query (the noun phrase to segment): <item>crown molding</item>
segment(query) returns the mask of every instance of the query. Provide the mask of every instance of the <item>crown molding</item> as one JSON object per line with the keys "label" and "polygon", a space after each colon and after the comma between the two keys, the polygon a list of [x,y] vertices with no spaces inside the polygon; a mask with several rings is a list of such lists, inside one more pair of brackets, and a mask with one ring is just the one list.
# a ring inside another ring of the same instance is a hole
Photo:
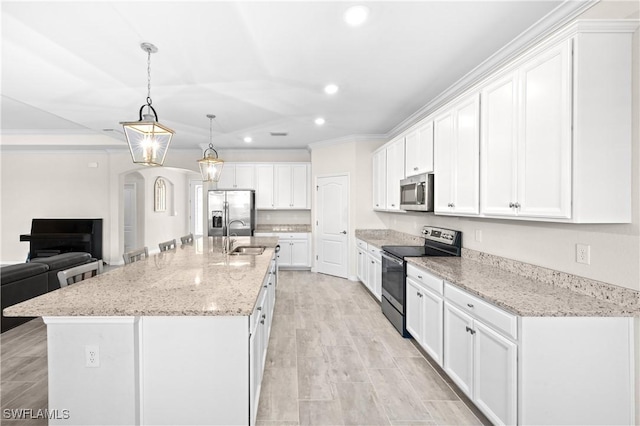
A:
{"label": "crown molding", "polygon": [[386,142],[389,138],[387,134],[367,134],[357,135],[357,134],[316,142],[308,144],[308,150],[311,151],[315,149],[328,146],[354,142]]}

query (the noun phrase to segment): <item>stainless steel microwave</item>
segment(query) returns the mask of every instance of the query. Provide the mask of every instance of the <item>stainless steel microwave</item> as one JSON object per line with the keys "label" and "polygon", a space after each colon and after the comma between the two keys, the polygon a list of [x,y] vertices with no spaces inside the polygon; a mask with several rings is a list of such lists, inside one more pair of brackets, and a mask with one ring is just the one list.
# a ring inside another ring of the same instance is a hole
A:
{"label": "stainless steel microwave", "polygon": [[400,181],[400,208],[409,211],[420,211],[431,212],[434,208],[434,199],[433,195],[434,185],[434,174],[422,174],[409,177]]}

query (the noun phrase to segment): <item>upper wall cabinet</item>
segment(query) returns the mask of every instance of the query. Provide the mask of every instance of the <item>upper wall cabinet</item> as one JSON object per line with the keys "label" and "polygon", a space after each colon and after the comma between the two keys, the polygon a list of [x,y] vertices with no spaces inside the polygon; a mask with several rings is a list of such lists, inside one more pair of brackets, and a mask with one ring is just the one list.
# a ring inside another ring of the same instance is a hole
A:
{"label": "upper wall cabinet", "polygon": [[381,149],[373,154],[373,210],[379,210],[386,208],[386,149]]}
{"label": "upper wall cabinet", "polygon": [[405,179],[405,137],[401,136],[388,143],[373,153],[373,210],[392,211],[400,211],[400,180]]}
{"label": "upper wall cabinet", "polygon": [[255,189],[254,170],[254,165],[246,163],[225,163],[217,185],[217,189]]}
{"label": "upper wall cabinet", "polygon": [[410,176],[433,172],[433,121],[427,120],[420,123],[406,134],[405,139],[405,175]]}
{"label": "upper wall cabinet", "polygon": [[274,203],[276,209],[310,209],[309,196],[309,164],[283,164],[274,165]]}
{"label": "upper wall cabinet", "polygon": [[571,214],[571,41],[566,41],[540,54],[517,69],[485,87],[482,91],[481,194],[481,210],[484,215],[559,218],[569,218]]}
{"label": "upper wall cabinet", "polygon": [[405,162],[405,146],[404,137],[401,137],[390,143],[386,150],[386,182],[387,186],[386,191],[386,210],[400,210],[400,180],[405,179],[405,172],[404,168]]}
{"label": "upper wall cabinet", "polygon": [[256,186],[256,209],[275,209],[274,196],[274,164],[255,164]]}
{"label": "upper wall cabinet", "polygon": [[490,79],[482,88],[481,188],[481,212],[482,216],[578,223],[625,223],[631,220],[631,121],[632,114],[631,39],[637,23],[608,21],[579,21],[520,58]]}
{"label": "upper wall cabinet", "polygon": [[479,211],[479,94],[475,93],[465,96],[434,118],[434,171],[435,175],[434,188],[434,211],[438,214],[465,215],[477,215]]}

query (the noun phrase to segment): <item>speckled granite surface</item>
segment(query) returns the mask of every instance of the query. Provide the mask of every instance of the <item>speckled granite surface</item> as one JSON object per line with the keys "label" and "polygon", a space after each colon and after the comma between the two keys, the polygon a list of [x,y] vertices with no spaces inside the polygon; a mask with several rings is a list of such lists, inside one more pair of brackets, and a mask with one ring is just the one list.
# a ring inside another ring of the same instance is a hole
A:
{"label": "speckled granite surface", "polygon": [[[640,292],[537,266],[489,254],[462,248],[462,258],[440,258],[436,257],[410,258],[409,262],[426,269],[454,284],[513,313],[524,316],[640,316]],[[393,230],[356,230],[356,237],[379,248],[383,245],[392,244],[424,244],[424,239]]]}
{"label": "speckled granite surface", "polygon": [[355,234],[356,238],[364,241],[380,249],[384,245],[408,245],[415,244],[420,245],[424,244],[424,238],[414,236],[394,230],[378,229],[368,230],[356,229]]}
{"label": "speckled granite surface", "polygon": [[421,258],[407,258],[408,262],[428,270],[449,282],[460,287],[477,296],[520,316],[640,316],[640,311],[636,308],[627,307],[605,301],[557,286],[521,276],[490,265],[483,264],[468,258],[442,257],[423,257]]}
{"label": "speckled granite surface", "polygon": [[312,232],[311,225],[297,225],[275,224],[269,225],[257,225],[255,231],[256,232]]}
{"label": "speckled granite surface", "polygon": [[8,316],[201,316],[224,315],[250,315],[253,309],[278,241],[278,237],[235,237],[235,246],[250,245],[263,245],[268,247],[261,256],[232,256],[221,253],[222,237],[195,240],[194,245],[186,245],[170,251],[151,256],[147,259],[117,268],[89,279],[6,308],[3,313]]}

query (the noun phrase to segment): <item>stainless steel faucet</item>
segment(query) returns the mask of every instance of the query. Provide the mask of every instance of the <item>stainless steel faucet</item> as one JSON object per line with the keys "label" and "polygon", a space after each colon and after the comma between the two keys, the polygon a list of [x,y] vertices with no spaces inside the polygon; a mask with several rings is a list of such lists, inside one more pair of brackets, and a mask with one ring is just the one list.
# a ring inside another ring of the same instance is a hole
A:
{"label": "stainless steel faucet", "polygon": [[223,244],[223,253],[227,253],[231,252],[233,243],[236,240],[230,240],[230,225],[233,223],[238,222],[242,224],[243,226],[247,226],[246,225],[242,220],[232,220],[227,224],[226,229],[226,236],[224,237]]}

